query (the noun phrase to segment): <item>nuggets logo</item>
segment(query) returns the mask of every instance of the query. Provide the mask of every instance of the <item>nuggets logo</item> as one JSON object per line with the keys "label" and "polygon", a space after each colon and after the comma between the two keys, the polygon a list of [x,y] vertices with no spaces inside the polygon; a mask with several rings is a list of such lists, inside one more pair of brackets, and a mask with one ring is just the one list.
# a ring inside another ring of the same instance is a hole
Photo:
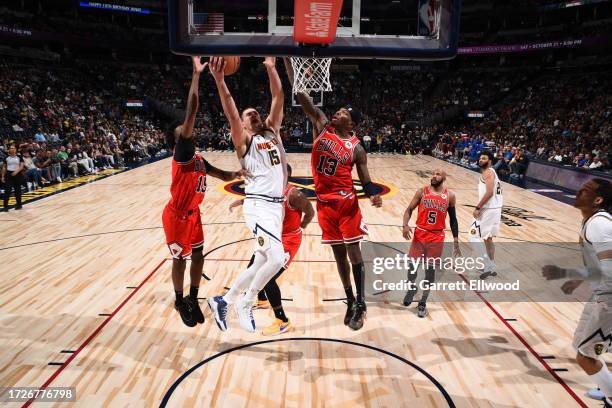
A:
{"label": "nuggets logo", "polygon": [[264,238],[262,237],[258,237],[258,242],[259,246],[263,246],[264,244]]}
{"label": "nuggets logo", "polygon": [[[290,178],[289,182],[299,188],[306,196],[308,198],[312,200],[316,199],[314,188],[314,181],[312,177],[295,176]],[[244,188],[245,188],[244,181],[240,180],[219,185],[224,193],[234,195],[243,196],[245,195]],[[395,193],[397,189],[393,186],[377,182],[372,182],[375,193],[381,196],[389,196]],[[359,199],[367,198],[364,193],[361,184],[359,180],[353,180],[354,187],[357,192],[357,195]]]}
{"label": "nuggets logo", "polygon": [[475,229],[471,229],[470,232],[471,235],[475,235],[476,234],[476,230]]}
{"label": "nuggets logo", "polygon": [[603,351],[604,347],[604,345],[602,344],[595,344],[594,346],[594,350],[596,355],[601,355]]}

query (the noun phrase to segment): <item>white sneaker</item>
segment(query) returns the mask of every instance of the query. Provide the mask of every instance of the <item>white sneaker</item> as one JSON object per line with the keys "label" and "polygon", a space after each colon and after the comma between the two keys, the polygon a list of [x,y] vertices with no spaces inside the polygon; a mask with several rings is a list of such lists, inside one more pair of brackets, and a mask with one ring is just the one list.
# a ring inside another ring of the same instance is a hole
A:
{"label": "white sneaker", "polygon": [[221,331],[227,331],[228,327],[226,318],[227,314],[228,305],[222,296],[216,296],[208,299],[208,304],[215,318],[217,325]]}
{"label": "white sneaker", "polygon": [[594,388],[596,389],[591,389],[587,391],[586,395],[590,398],[597,400],[602,401],[605,397],[604,393],[598,388]]}
{"label": "white sneaker", "polygon": [[247,299],[246,296],[242,296],[235,304],[235,309],[239,319],[240,326],[245,330],[252,333],[256,331],[256,326],[253,315],[252,308],[253,310],[254,301]]}

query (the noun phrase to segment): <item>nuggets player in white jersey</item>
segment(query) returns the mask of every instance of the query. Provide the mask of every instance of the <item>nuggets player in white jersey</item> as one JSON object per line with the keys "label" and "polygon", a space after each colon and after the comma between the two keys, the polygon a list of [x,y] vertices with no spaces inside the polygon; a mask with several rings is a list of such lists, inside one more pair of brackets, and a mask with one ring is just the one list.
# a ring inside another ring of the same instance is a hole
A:
{"label": "nuggets player in white jersey", "polygon": [[255,108],[247,108],[240,115],[224,80],[224,60],[220,57],[212,57],[209,62],[210,71],[216,82],[224,112],[230,124],[231,136],[237,154],[242,166],[251,174],[246,178],[245,197],[243,209],[245,222],[255,237],[255,257],[253,263],[239,275],[229,291],[224,295],[209,298],[208,303],[215,317],[218,327],[223,331],[227,330],[227,313],[229,306],[234,305],[242,328],[253,333],[256,329],[252,308],[257,299],[257,294],[284,265],[285,255],[281,239],[284,214],[284,192],[287,180],[286,156],[280,136],[280,129],[283,118],[284,95],[280,78],[276,69],[276,58],[266,57],[264,63],[269,77],[272,100],[270,113],[264,121]]}
{"label": "nuggets player in white jersey", "polygon": [[503,198],[501,184],[496,172],[492,167],[494,155],[489,151],[484,151],[480,156],[478,164],[481,170],[481,175],[478,186],[479,194],[479,200],[473,212],[473,219],[468,230],[469,234],[469,239],[477,254],[483,257],[485,266],[483,273],[479,276],[482,280],[492,276],[496,276],[494,257],[495,249],[493,239],[499,232],[503,202]]}
{"label": "nuggets player in white jersey", "polygon": [[581,211],[583,218],[580,240],[585,268],[567,269],[549,265],[543,268],[543,275],[548,279],[571,279],[563,284],[562,289],[565,293],[571,293],[585,280],[591,281],[594,287],[591,299],[586,303],[574,334],[573,346],[577,353],[575,360],[601,391],[600,397],[604,402],[604,407],[612,407],[612,376],[601,356],[609,351],[612,341],[612,214],[612,183],[604,179],[594,179],[585,183],[577,193],[574,206]]}

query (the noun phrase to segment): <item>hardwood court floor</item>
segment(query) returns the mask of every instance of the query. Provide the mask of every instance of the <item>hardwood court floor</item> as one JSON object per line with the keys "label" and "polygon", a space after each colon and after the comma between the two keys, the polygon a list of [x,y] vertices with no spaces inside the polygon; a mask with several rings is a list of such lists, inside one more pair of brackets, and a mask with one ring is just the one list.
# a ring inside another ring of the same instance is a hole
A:
{"label": "hardwood court floor", "polygon": [[[281,282],[286,310],[296,330],[274,339],[243,332],[232,319],[229,332],[221,333],[206,310],[207,322],[194,328],[185,327],[172,307],[174,298],[170,278],[171,263],[161,227],[161,211],[169,196],[170,160],[164,160],[25,205],[24,210],[0,215],[0,386],[75,386],[78,407],[156,407],[165,399],[169,406],[282,407],[445,407],[552,407],[599,406],[583,396],[591,382],[572,360],[571,337],[582,308],[582,303],[516,303],[458,302],[430,303],[428,318],[418,319],[414,307],[407,309],[396,304],[370,304],[365,328],[355,333],[343,325],[344,303],[331,300],[344,297],[330,248],[319,245],[319,224],[309,225],[298,257]],[[373,241],[401,241],[401,217],[416,188],[429,182],[428,171],[440,166],[448,172],[448,186],[457,192],[462,243],[467,242],[466,231],[477,196],[477,174],[432,158],[370,155],[369,166],[373,179],[394,187],[379,210],[361,200],[361,207]],[[206,275],[212,279],[201,286],[201,297],[221,293],[247,264],[252,244],[240,213],[230,214],[227,208],[233,197],[221,191],[219,180],[209,179],[208,193],[201,208],[205,231]],[[577,242],[580,212],[567,205],[507,184],[503,186],[505,205],[514,207],[512,219],[521,226],[502,226],[500,241]],[[207,159],[221,168],[232,169],[239,163],[231,153],[206,153]],[[309,155],[291,154],[294,176],[310,176]],[[255,311],[259,327],[272,321],[269,311]],[[516,214],[544,216],[548,219],[520,218]],[[68,403],[43,406],[76,406]]]}

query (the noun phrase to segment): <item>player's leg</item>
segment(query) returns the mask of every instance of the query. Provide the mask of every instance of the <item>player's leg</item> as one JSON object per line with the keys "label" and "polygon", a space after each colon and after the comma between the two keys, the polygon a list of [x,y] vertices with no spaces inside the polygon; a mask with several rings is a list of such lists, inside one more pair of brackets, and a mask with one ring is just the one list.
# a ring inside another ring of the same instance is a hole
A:
{"label": "player's leg", "polygon": [[347,307],[344,318],[344,324],[348,326],[352,313],[353,306],[355,302],[355,298],[352,285],[351,275],[351,271],[348,259],[346,246],[342,243],[340,244],[335,244],[331,246],[336,264],[337,269],[340,277],[347,302]]}
{"label": "player's leg", "polygon": [[425,252],[423,244],[423,231],[419,229],[415,229],[410,249],[408,255],[410,262],[409,268],[407,272],[407,278],[411,288],[406,293],[403,302],[403,306],[409,306],[413,301],[414,297],[418,291],[418,285],[416,284],[417,274],[417,269],[414,262],[411,260],[422,259]]}
{"label": "player's leg", "polygon": [[291,329],[291,324],[284,311],[282,303],[282,297],[280,289],[278,285],[277,280],[285,270],[284,266],[266,285],[264,289],[266,296],[270,303],[275,317],[273,324],[263,329],[262,334],[265,335],[278,335],[286,332]]}
{"label": "player's leg", "polygon": [[186,266],[186,256],[188,256],[191,250],[190,244],[184,242],[189,242],[190,232],[186,230],[186,223],[173,213],[166,207],[163,213],[162,218],[166,241],[172,256],[172,279],[175,296],[175,308],[179,313],[184,324],[190,327],[194,327],[197,323],[194,317],[190,306],[185,302],[183,294],[184,274]]}
{"label": "player's leg", "polygon": [[15,191],[15,195],[16,203],[15,209],[18,210],[22,208],[22,200],[21,185],[23,184],[23,180],[21,174],[19,176],[13,177],[12,176],[13,182],[13,187]]}
{"label": "player's leg", "polygon": [[198,210],[194,215],[191,216],[192,230],[191,243],[192,241],[192,250],[190,270],[190,288],[189,295],[186,299],[191,308],[195,320],[200,324],[204,323],[204,316],[199,305],[198,296],[199,288],[202,276],[204,262],[203,249],[204,239],[201,218]]}
{"label": "player's leg", "polygon": [[606,364],[601,361],[601,356],[608,352],[610,345],[609,339],[612,334],[612,305],[604,301],[599,302],[592,298],[585,306],[574,334],[573,345],[577,352],[576,361],[580,366],[590,377],[593,382],[597,384],[604,396],[607,397],[606,406],[612,405],[612,375],[608,369]]}
{"label": "player's leg", "polygon": [[[254,306],[254,309],[266,309],[270,308],[270,302],[269,302],[267,297],[266,296],[265,290],[262,289],[258,294],[257,296],[257,300]],[[247,268],[251,266],[253,264],[255,257],[254,253],[251,258],[247,267]]]}
{"label": "player's leg", "polygon": [[361,252],[360,243],[364,235],[368,233],[367,228],[363,220],[359,207],[357,197],[343,201],[344,202],[338,211],[340,215],[339,220],[339,228],[346,246],[348,255],[352,268],[356,291],[356,300],[353,306],[352,314],[349,323],[349,327],[354,330],[359,330],[363,325],[367,309],[365,301],[365,269]]}

